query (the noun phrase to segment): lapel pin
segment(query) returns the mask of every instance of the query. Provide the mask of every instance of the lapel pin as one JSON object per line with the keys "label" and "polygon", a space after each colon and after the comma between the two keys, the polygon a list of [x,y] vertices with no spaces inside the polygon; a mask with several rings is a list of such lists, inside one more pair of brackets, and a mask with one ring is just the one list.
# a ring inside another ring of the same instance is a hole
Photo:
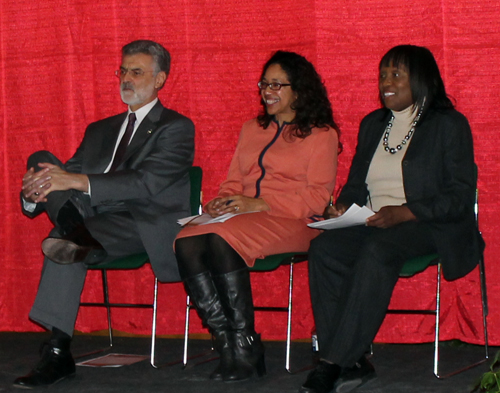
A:
{"label": "lapel pin", "polygon": [[151,129],[147,131],[148,134],[152,134],[152,129]]}

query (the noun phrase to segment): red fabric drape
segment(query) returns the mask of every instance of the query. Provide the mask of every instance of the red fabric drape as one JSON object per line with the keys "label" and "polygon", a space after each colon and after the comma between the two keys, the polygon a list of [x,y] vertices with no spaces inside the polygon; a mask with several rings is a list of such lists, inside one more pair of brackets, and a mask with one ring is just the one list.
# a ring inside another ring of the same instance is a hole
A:
{"label": "red fabric drape", "polygon": [[[377,107],[377,65],[381,56],[393,45],[407,43],[428,46],[436,56],[449,92],[457,101],[457,108],[467,116],[473,129],[477,162],[479,167],[480,225],[487,243],[486,264],[490,305],[490,340],[500,346],[498,299],[500,295],[499,246],[496,235],[500,208],[496,203],[500,180],[499,131],[500,78],[498,71],[500,60],[500,7],[497,0],[451,0],[414,2],[365,0],[306,0],[299,2],[281,0],[265,3],[256,0],[192,1],[188,2],[143,0],[139,1],[13,1],[0,0],[0,76],[1,166],[0,210],[2,221],[0,232],[2,271],[0,282],[0,329],[8,331],[35,331],[41,329],[26,318],[37,290],[42,260],[40,244],[51,226],[46,217],[30,220],[21,215],[19,204],[19,191],[26,158],[34,150],[49,149],[64,160],[73,154],[88,123],[124,110],[113,71],[119,66],[121,45],[135,39],[148,38],[164,44],[172,53],[172,72],[161,95],[162,103],[194,119],[197,132],[196,164],[204,167],[204,200],[213,197],[225,175],[242,123],[258,113],[259,101],[256,86],[263,62],[277,49],[298,51],[313,62],[325,81],[342,134],[344,149],[339,161],[338,186],[344,183],[355,147],[358,123],[363,116]],[[443,338],[478,343],[482,341],[477,269],[465,278],[443,285]],[[408,316],[404,317],[388,316],[377,338],[386,342],[418,342],[432,340],[433,317]],[[185,296],[181,284],[168,284],[160,286],[159,334],[182,334]],[[137,272],[114,272],[111,276],[112,296],[147,300],[152,292],[152,273],[147,267]],[[307,264],[297,265],[293,338],[309,337],[312,325],[307,278]],[[426,272],[418,277],[399,282],[392,301],[396,307],[413,301],[424,307],[433,301],[433,272]],[[286,295],[286,268],[270,274],[255,274],[254,279],[254,302],[261,304]],[[114,312],[117,329],[134,333],[148,333],[149,312],[133,310]],[[284,339],[286,317],[258,313],[257,328],[268,339]],[[87,309],[81,311],[76,328],[85,332],[102,329],[105,325],[103,311]],[[82,296],[86,301],[101,296],[98,273],[91,272]],[[203,332],[200,323],[193,331]]]}

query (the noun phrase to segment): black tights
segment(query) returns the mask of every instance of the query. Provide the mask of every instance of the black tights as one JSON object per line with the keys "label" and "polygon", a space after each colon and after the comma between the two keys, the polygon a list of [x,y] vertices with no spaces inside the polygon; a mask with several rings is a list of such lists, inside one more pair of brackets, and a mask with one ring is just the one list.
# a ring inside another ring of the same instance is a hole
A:
{"label": "black tights", "polygon": [[177,239],[175,245],[176,256],[181,277],[183,280],[207,271],[214,275],[219,275],[228,273],[245,268],[247,265],[241,257],[223,238],[218,235],[213,233]]}

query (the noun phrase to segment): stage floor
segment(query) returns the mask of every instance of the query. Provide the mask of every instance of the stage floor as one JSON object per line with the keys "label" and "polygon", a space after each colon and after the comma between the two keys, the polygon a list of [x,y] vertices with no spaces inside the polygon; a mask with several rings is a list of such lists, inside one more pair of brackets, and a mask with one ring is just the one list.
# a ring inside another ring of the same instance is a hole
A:
{"label": "stage floor", "polygon": [[[97,392],[101,393],[114,392],[126,393],[130,392],[221,393],[227,392],[236,393],[252,392],[265,393],[295,393],[304,381],[309,371],[303,370],[312,364],[313,358],[310,343],[292,342],[292,371],[300,370],[290,375],[284,368],[285,342],[265,342],[267,376],[244,382],[228,384],[209,380],[208,376],[216,365],[215,361],[194,365],[209,356],[191,360],[185,370],[180,362],[182,355],[182,339],[158,339],[157,360],[160,364],[180,361],[176,364],[155,369],[149,364],[149,359],[130,365],[117,368],[95,368],[78,366],[76,377],[51,386],[49,392]],[[432,373],[433,348],[431,344],[409,345],[379,344],[374,346],[374,354],[371,360],[379,377],[355,391],[365,393],[405,393],[409,392],[428,393],[468,393],[472,384],[487,368],[498,348],[490,348],[490,360],[482,365],[447,379],[439,380]],[[0,337],[0,392],[22,391],[12,387],[12,381],[18,376],[26,374],[36,362],[40,344],[48,335],[39,333],[11,333],[1,332]],[[475,346],[454,342],[442,343],[443,353],[442,359],[444,371],[480,360],[484,355],[483,347]],[[149,354],[149,339],[136,337],[116,337],[113,349],[105,353]],[[72,351],[74,356],[107,346],[106,336],[78,335],[73,340]],[[190,355],[199,354],[210,349],[210,340],[190,340]]]}

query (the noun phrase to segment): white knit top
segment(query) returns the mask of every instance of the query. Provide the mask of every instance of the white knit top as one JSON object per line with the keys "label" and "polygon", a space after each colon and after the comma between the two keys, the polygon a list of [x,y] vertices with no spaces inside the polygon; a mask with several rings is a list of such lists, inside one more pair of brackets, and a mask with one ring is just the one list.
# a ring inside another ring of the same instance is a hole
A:
{"label": "white knit top", "polygon": [[[396,154],[391,154],[384,150],[383,141],[383,134],[371,162],[367,175],[366,181],[369,193],[367,204],[372,210],[377,211],[384,206],[405,204],[406,200],[403,186],[402,169],[402,160],[412,139],[410,139]],[[392,111],[394,119],[392,128],[389,135],[389,146],[395,148],[405,138],[418,111],[417,107],[411,106],[400,112]]]}

